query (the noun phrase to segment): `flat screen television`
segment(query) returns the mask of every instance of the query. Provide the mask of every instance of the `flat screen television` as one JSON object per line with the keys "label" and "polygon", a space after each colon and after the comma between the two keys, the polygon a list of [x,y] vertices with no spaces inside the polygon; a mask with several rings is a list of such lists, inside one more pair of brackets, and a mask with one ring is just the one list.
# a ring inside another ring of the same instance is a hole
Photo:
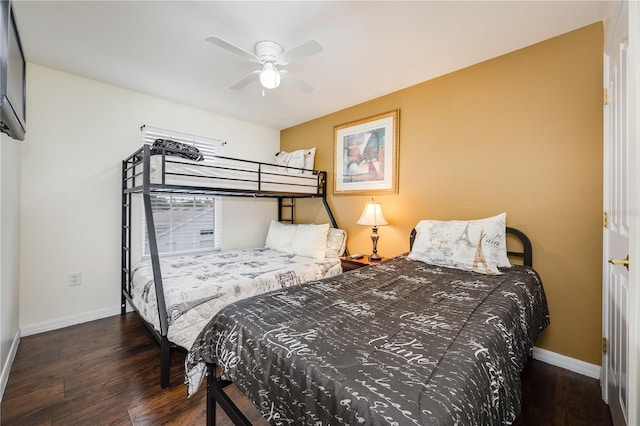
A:
{"label": "flat screen television", "polygon": [[26,64],[13,9],[13,3],[9,0],[0,0],[0,130],[16,140],[24,140],[26,131]]}

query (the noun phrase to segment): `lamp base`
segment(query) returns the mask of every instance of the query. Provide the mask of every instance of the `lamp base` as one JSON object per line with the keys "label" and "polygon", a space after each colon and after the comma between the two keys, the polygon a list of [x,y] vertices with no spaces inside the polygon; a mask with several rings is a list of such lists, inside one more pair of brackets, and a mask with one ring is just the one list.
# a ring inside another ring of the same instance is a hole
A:
{"label": "lamp base", "polygon": [[369,261],[373,261],[374,262],[379,261],[382,259],[377,253],[377,243],[379,236],[377,233],[377,228],[375,225],[372,229],[371,240],[372,238],[372,244],[373,246],[372,253],[368,258]]}

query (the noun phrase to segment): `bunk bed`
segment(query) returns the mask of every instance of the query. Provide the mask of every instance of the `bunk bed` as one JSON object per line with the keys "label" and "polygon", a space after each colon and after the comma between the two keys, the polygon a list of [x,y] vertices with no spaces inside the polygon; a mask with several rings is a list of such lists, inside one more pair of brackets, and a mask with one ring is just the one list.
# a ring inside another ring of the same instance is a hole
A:
{"label": "bunk bed", "polygon": [[550,323],[545,295],[539,276],[532,268],[531,244],[527,236],[519,230],[502,226],[505,232],[521,241],[522,250],[508,251],[504,248],[502,254],[521,257],[525,264],[498,268],[496,272],[477,273],[485,259],[476,255],[472,271],[426,263],[414,257],[416,232],[411,233],[412,251],[384,262],[345,273],[339,276],[268,293],[229,305],[220,311],[198,338],[186,360],[188,394],[196,393],[203,377],[207,375],[207,425],[214,425],[217,403],[237,426],[251,424],[223,389],[233,382],[271,424],[365,424],[369,425],[464,424],[511,424],[520,411],[520,373],[539,334]]}
{"label": "bunk bed", "polygon": [[[169,386],[170,352],[172,348],[190,349],[191,342],[211,316],[225,303],[272,289],[274,285],[281,287],[320,277],[331,276],[341,272],[340,262],[337,256],[325,259],[314,259],[289,253],[282,253],[266,248],[231,252],[201,253],[188,257],[173,257],[165,259],[159,252],[151,196],[159,194],[185,194],[203,196],[275,198],[278,203],[278,222],[295,222],[295,200],[301,198],[314,198],[322,201],[333,228],[338,228],[326,198],[326,172],[313,170],[305,164],[277,162],[273,164],[221,156],[211,149],[206,139],[171,131],[142,126],[143,142],[141,147],[122,161],[122,234],[121,313],[125,315],[128,303],[139,314],[161,347],[160,383],[163,388]],[[133,201],[136,196],[142,197],[149,251],[149,260],[134,264],[132,255],[133,223],[137,218],[133,213]],[[216,286],[214,290],[198,288],[204,286],[201,282],[193,283],[193,277],[203,270],[191,265],[200,265],[209,275],[206,286]],[[187,318],[185,306],[194,303],[200,310],[189,310],[191,317],[182,323],[175,317]],[[263,270],[246,272],[248,268],[267,264],[271,266]],[[229,290],[221,289],[223,280],[231,280],[234,284]],[[212,272],[209,266],[217,263],[219,268]],[[272,266],[275,261],[282,264],[280,270]],[[194,315],[201,317],[198,323],[193,322]],[[220,277],[222,270],[233,273]],[[245,267],[245,272],[237,271],[238,267]],[[232,296],[224,295],[224,291],[232,292]],[[200,304],[206,298],[208,305]]]}

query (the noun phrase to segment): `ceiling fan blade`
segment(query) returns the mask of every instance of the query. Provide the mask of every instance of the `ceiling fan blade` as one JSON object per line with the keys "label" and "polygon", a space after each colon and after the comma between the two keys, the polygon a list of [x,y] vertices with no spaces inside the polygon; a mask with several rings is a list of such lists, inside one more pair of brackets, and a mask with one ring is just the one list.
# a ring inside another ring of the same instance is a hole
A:
{"label": "ceiling fan blade", "polygon": [[283,53],[278,59],[278,64],[284,65],[303,59],[307,57],[323,51],[323,49],[317,41],[312,39],[306,42]]}
{"label": "ceiling fan blade", "polygon": [[255,70],[241,79],[230,87],[230,89],[237,90],[239,90],[243,88],[253,81],[257,79],[258,79],[260,72],[259,70]]}
{"label": "ceiling fan blade", "polygon": [[285,70],[281,70],[280,73],[281,79],[290,85],[305,93],[308,93],[314,90],[314,87],[310,85],[301,79],[293,75]]}
{"label": "ceiling fan blade", "polygon": [[208,36],[205,40],[220,47],[221,47],[253,62],[259,62],[259,59],[253,54],[231,43],[216,36]]}

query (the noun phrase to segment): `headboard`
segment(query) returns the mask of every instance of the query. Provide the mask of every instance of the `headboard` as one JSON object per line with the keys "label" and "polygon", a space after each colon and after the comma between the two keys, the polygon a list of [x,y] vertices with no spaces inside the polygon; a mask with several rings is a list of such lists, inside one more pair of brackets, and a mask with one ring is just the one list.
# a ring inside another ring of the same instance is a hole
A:
{"label": "headboard", "polygon": [[[506,227],[506,233],[518,239],[522,246],[521,251],[514,251],[508,250],[507,253],[508,256],[517,257],[522,259],[524,265],[532,267],[532,246],[529,238],[521,231],[515,228],[510,227]],[[410,237],[410,250],[412,249],[417,232],[414,227],[411,232]]]}

